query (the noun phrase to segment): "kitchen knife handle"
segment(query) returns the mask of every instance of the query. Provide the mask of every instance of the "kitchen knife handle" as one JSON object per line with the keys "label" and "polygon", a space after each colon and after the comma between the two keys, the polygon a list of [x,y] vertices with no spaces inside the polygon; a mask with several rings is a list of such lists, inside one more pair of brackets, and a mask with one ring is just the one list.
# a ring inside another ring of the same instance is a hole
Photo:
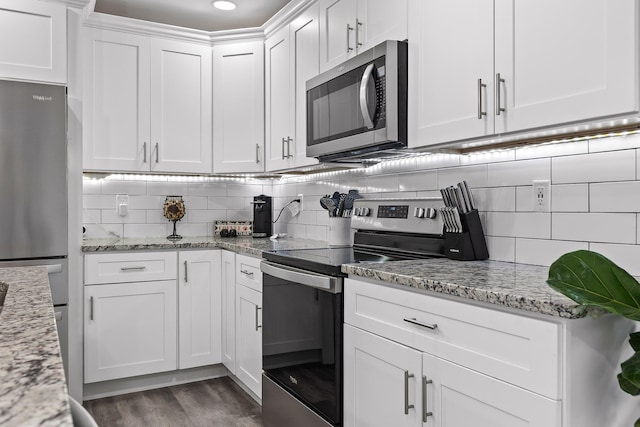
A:
{"label": "kitchen knife handle", "polygon": [[406,322],[433,330],[437,329],[438,325],[436,324],[429,324],[418,321],[416,318],[404,318],[403,320]]}
{"label": "kitchen knife handle", "polygon": [[353,29],[347,22],[346,35],[347,51],[347,55],[348,54],[354,49],[350,47],[350,31],[353,31]]}
{"label": "kitchen knife handle", "polygon": [[476,208],[474,198],[467,181],[463,179],[462,184],[465,189],[468,199],[470,203],[470,210],[474,210]]}
{"label": "kitchen knife handle", "polygon": [[147,163],[147,143],[145,140],[143,143],[143,163]]}
{"label": "kitchen knife handle", "polygon": [[428,384],[432,384],[433,380],[428,380],[426,376],[422,376],[422,384],[423,406],[422,422],[426,424],[428,421],[428,417],[433,415],[433,412],[429,411],[428,410],[427,387]]}
{"label": "kitchen knife handle", "polygon": [[90,298],[90,320],[94,320],[94,298],[92,295]]}
{"label": "kitchen knife handle", "polygon": [[188,263],[185,259],[184,264],[184,279],[185,283],[188,283]]}
{"label": "kitchen knife handle", "polygon": [[482,94],[483,88],[486,88],[486,84],[482,84],[482,79],[478,79],[477,81],[478,97],[478,119],[482,121],[482,117],[487,115],[486,111],[482,111]]}
{"label": "kitchen knife handle", "polygon": [[501,112],[505,112],[507,108],[501,107],[501,92],[500,88],[502,83],[505,83],[505,79],[501,78],[501,74],[497,72],[496,76],[495,85],[495,99],[496,97],[495,103],[496,107],[495,109],[495,113],[498,117],[501,113]]}
{"label": "kitchen knife handle", "polygon": [[409,410],[415,407],[413,404],[409,404],[409,379],[414,377],[414,374],[410,374],[408,370],[404,370],[404,414],[408,416]]}

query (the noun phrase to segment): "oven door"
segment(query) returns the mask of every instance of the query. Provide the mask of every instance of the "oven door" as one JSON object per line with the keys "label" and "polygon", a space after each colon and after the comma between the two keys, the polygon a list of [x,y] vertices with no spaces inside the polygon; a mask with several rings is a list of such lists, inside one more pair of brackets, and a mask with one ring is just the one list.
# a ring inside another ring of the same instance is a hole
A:
{"label": "oven door", "polygon": [[[264,261],[260,265],[263,272],[263,374],[291,396],[290,406],[301,403],[330,425],[340,425],[342,416],[342,335],[343,317],[342,278],[327,276]],[[287,414],[283,404],[271,405],[272,400],[267,387],[263,387],[263,418],[266,425],[279,425],[270,421],[272,416],[282,420]],[[316,425],[297,420],[296,425]],[[280,425],[295,425],[290,423],[280,421]]]}

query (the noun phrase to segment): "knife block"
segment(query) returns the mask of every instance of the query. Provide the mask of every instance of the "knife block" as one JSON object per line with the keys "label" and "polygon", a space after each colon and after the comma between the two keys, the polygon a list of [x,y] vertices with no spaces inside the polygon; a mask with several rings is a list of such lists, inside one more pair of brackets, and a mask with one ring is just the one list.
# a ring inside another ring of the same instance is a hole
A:
{"label": "knife block", "polygon": [[464,260],[481,260],[488,259],[489,255],[483,230],[477,209],[475,209],[466,213],[460,214],[460,218],[462,226],[462,233],[444,232],[445,242],[445,254],[449,259]]}

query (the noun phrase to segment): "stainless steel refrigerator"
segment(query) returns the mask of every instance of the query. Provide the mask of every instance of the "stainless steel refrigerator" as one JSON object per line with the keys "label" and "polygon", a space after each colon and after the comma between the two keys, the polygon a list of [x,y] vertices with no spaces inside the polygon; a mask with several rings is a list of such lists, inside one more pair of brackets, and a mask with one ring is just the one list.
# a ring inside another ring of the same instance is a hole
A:
{"label": "stainless steel refrigerator", "polygon": [[32,265],[47,265],[63,356],[66,367],[67,333],[68,273],[67,187],[66,88],[62,86],[0,80],[0,267]]}

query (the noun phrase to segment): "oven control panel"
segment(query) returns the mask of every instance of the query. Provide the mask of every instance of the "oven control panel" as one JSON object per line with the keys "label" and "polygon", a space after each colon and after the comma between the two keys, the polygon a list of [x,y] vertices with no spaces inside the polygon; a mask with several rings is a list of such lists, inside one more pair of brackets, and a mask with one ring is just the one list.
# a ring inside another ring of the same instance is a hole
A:
{"label": "oven control panel", "polygon": [[443,223],[438,210],[444,206],[443,200],[439,197],[416,198],[361,199],[354,201],[353,214],[351,220],[351,228],[358,230],[389,231],[441,235],[443,228]]}
{"label": "oven control panel", "polygon": [[379,205],[377,213],[377,218],[399,218],[404,219],[408,218],[409,205]]}

